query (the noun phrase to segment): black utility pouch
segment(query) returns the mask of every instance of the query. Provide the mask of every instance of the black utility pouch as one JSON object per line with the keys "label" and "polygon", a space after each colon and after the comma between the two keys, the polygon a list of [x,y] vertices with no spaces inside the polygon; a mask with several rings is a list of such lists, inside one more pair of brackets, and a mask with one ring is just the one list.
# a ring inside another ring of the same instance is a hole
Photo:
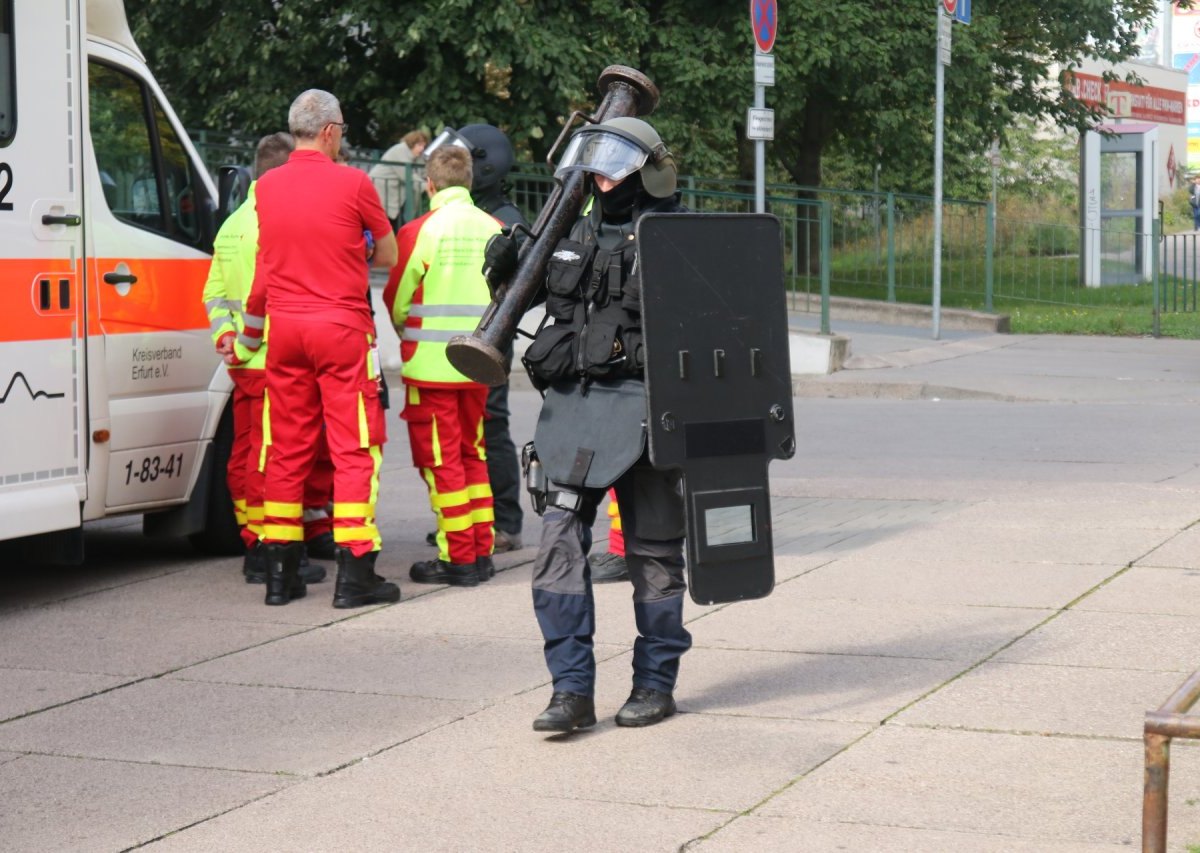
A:
{"label": "black utility pouch", "polygon": [[585,275],[590,269],[590,260],[595,247],[586,247],[581,243],[570,240],[562,240],[557,245],[547,265],[547,288],[546,311],[552,318],[559,320],[570,320],[573,315],[574,304],[582,299],[583,294],[581,284]]}
{"label": "black utility pouch", "polygon": [[573,377],[578,342],[575,332],[569,325],[550,325],[541,329],[526,351],[522,359],[531,380],[537,390],[544,390],[551,382]]}
{"label": "black utility pouch", "polygon": [[620,323],[614,318],[593,318],[586,327],[583,357],[583,366],[586,373],[595,378],[605,378],[623,374],[625,361],[627,356]]}

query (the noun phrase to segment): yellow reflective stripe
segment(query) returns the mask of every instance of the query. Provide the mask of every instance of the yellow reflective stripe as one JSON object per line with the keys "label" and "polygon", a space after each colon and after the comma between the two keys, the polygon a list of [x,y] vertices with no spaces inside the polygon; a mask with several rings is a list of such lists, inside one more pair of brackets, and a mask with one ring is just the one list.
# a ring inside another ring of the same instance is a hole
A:
{"label": "yellow reflective stripe", "polygon": [[351,541],[371,540],[374,541],[378,539],[379,535],[377,527],[373,524],[353,527],[335,527],[333,531],[335,542],[340,543]]}
{"label": "yellow reflective stripe", "polygon": [[490,507],[472,509],[469,516],[473,524],[476,524],[494,521],[494,510]]}
{"label": "yellow reflective stripe", "polygon": [[434,466],[439,467],[443,464],[443,460],[441,451],[437,417],[435,415],[431,420],[431,425],[432,429],[431,436],[432,446],[434,458]]}
{"label": "yellow reflective stripe", "polygon": [[245,512],[239,510],[235,507],[234,511],[235,517],[235,521],[239,527],[243,527],[247,525],[248,521],[248,518]]}
{"label": "yellow reflective stripe", "polygon": [[264,529],[263,524],[251,522],[246,525],[246,528],[256,535],[260,540],[264,535]]}
{"label": "yellow reflective stripe", "polygon": [[360,448],[366,448],[370,447],[370,438],[364,399],[360,390],[357,395],[357,408]]}
{"label": "yellow reflective stripe", "polygon": [[264,389],[263,430],[263,440],[258,463],[258,471],[265,471],[265,466],[267,449],[272,443],[270,423],[270,401],[268,392]]}
{"label": "yellow reflective stripe", "polygon": [[334,503],[333,516],[335,519],[342,518],[368,518],[373,517],[375,509],[374,503]]}
{"label": "yellow reflective stripe", "polygon": [[267,516],[287,518],[302,518],[303,512],[303,507],[301,503],[289,503],[266,501],[264,504],[264,514]]}
{"label": "yellow reflective stripe", "polygon": [[431,492],[431,503],[435,509],[442,509],[448,507],[460,506],[469,502],[468,490],[456,490],[456,491],[439,494],[435,492]]}
{"label": "yellow reflective stripe", "polygon": [[420,403],[420,395],[418,386],[412,385],[408,385],[406,386],[408,393],[408,402],[411,404],[416,405]]}
{"label": "yellow reflective stripe", "polygon": [[490,485],[485,483],[468,486],[467,491],[469,499],[476,499],[492,497],[492,491]]}
{"label": "yellow reflective stripe", "polygon": [[245,499],[233,499],[233,505],[235,510],[246,511],[247,503]]}
{"label": "yellow reflective stripe", "polygon": [[276,525],[268,524],[263,527],[263,538],[271,540],[296,541],[302,542],[304,539],[304,533],[302,525]]}
{"label": "yellow reflective stripe", "polygon": [[264,507],[260,506],[251,506],[247,508],[247,516],[252,521],[262,521],[265,516],[265,512]]}
{"label": "yellow reflective stripe", "polygon": [[[373,468],[371,476],[369,498],[369,502],[372,507],[377,505],[379,490],[379,476],[382,464],[382,451],[380,446],[376,445],[368,448],[373,461]],[[381,547],[382,540],[377,535],[376,542],[376,548]]]}
{"label": "yellow reflective stripe", "polygon": [[439,517],[438,522],[439,531],[447,532],[458,532],[468,530],[472,527],[474,522],[468,514],[460,517],[452,517],[448,518],[443,516]]}

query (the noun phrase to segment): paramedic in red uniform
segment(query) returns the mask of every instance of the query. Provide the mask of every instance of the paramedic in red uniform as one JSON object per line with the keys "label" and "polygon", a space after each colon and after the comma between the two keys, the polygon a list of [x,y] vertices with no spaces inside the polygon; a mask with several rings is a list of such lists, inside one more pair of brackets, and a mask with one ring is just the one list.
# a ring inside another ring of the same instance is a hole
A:
{"label": "paramedic in red uniform", "polygon": [[490,293],[482,272],[487,239],[500,231],[500,222],[474,205],[471,195],[472,154],[462,146],[444,145],[433,151],[425,164],[431,212],[404,225],[398,233],[399,259],[382,296],[401,339],[405,401],[402,417],[407,422],[413,461],[427,485],[437,524],[438,559],[414,563],[409,576],[415,582],[473,586],[493,576],[494,508],[487,467],[483,426],[488,387],[471,381],[448,362],[445,346],[451,337],[472,332],[490,302]]}
{"label": "paramedic in red uniform", "polygon": [[376,575],[373,568],[382,541],[374,520],[385,428],[379,397],[379,371],[373,323],[367,299],[367,230],[375,240],[371,266],[390,269],[397,260],[396,242],[375,188],[364,173],[335,164],[346,127],[338,100],[328,92],[311,88],[292,102],[287,121],[297,144],[287,163],[258,180],[255,193],[260,232],[258,264],[246,309],[246,325],[235,349],[239,358],[260,343],[267,313],[271,318],[264,441],[268,445],[264,508],[264,535],[268,605],[282,605],[307,593],[298,571],[303,548],[303,501],[305,481],[310,475],[323,418],[334,467],[334,535],[338,572],[333,604],[340,608],[399,600],[399,588]]}

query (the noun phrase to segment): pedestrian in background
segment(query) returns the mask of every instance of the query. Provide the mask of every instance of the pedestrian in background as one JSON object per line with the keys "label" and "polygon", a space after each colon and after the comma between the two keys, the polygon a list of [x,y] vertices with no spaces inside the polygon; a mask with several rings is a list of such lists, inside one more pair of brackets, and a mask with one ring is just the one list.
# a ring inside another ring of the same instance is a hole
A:
{"label": "pedestrian in background", "polygon": [[482,271],[486,243],[501,227],[498,221],[476,207],[471,197],[472,161],[470,154],[460,146],[444,146],[432,152],[427,162],[427,190],[431,197],[429,213],[403,226],[398,235],[399,259],[382,296],[401,339],[405,401],[402,417],[407,423],[414,465],[427,485],[437,525],[438,558],[413,564],[409,576],[416,582],[473,586],[493,576],[493,505],[487,470],[483,423],[488,387],[468,379],[449,363],[445,348],[451,337],[473,331],[491,299]]}
{"label": "pedestrian in background", "polygon": [[[367,256],[375,267],[390,268],[396,261],[396,242],[374,186],[364,173],[334,163],[347,127],[338,100],[328,92],[310,88],[293,101],[287,121],[297,144],[287,163],[259,180],[256,202],[259,221],[259,261],[246,310],[245,344],[250,351],[260,342],[266,314],[271,315],[271,343],[267,357],[267,455],[264,532],[267,569],[267,605],[282,605],[306,594],[305,584],[297,572],[303,547],[302,502],[305,480],[311,473],[317,440],[323,421],[334,466],[333,532],[338,570],[333,606],[341,608],[399,600],[399,587],[382,579],[373,570],[382,541],[374,517],[386,430],[379,395],[379,368],[367,290]],[[375,245],[370,249],[364,231],[370,231]]]}
{"label": "pedestrian in background", "polygon": [[1193,230],[1200,230],[1200,174],[1193,177],[1191,185],[1189,187],[1189,203],[1191,208],[1193,219]]}
{"label": "pedestrian in background", "polygon": [[395,231],[405,222],[406,204],[411,194],[415,204],[419,201],[424,185],[424,173],[419,159],[429,142],[429,135],[418,129],[405,134],[400,141],[386,150],[381,158],[381,162],[371,168],[368,174],[384,202],[385,209]]}

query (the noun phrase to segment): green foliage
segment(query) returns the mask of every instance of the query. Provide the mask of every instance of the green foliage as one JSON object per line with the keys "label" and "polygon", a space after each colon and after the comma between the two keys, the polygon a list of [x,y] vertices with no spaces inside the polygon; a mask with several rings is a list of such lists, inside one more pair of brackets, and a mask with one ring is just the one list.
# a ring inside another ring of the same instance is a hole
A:
{"label": "green foliage", "polygon": [[[508,130],[522,160],[542,160],[573,109],[594,109],[598,72],[612,63],[641,69],[663,93],[654,121],[686,173],[717,177],[752,177],[752,146],[743,139],[746,109],[752,101],[752,38],[747,4],[701,0],[499,0],[486,4],[455,0],[398,3],[382,0],[126,0],[135,35],[187,126],[224,129],[252,137],[282,127],[289,102],[305,87],[323,87],[340,96],[355,144],[382,147],[410,129],[486,121]],[[878,162],[882,188],[921,192],[930,186],[936,14],[933,0],[844,0],[791,0],[784,4],[776,47],[776,84],[766,99],[776,112],[776,140],[768,145],[770,178],[818,186],[826,153],[832,151],[831,168],[868,186]],[[1044,83],[1052,63],[1071,68],[1085,55],[1112,62],[1133,55],[1138,27],[1159,5],[1153,0],[974,0],[972,25],[955,27],[953,67],[946,84],[946,187],[978,198],[989,190],[989,172],[981,156],[994,137],[1009,142],[1021,116],[1043,118],[1072,128],[1094,118],[1085,106]]]}

